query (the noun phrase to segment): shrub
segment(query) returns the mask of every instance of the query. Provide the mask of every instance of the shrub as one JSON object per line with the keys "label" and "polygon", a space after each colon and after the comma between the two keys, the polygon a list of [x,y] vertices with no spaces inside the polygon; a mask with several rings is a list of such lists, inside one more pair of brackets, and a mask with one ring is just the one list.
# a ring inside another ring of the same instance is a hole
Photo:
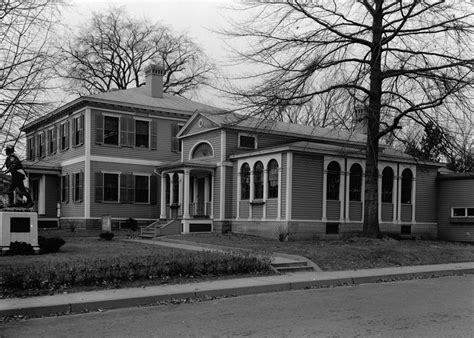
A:
{"label": "shrub", "polygon": [[113,239],[114,235],[114,233],[112,232],[106,231],[108,232],[104,232],[100,233],[100,239],[106,240],[109,241]]}
{"label": "shrub", "polygon": [[138,222],[134,219],[130,217],[126,221],[126,225],[125,223],[126,228],[132,231],[137,231],[138,229]]}
{"label": "shrub", "polygon": [[21,242],[15,241],[16,242],[11,242],[10,245],[8,254],[11,255],[32,255],[34,254],[34,250],[31,244],[25,242]]}
{"label": "shrub", "polygon": [[131,257],[121,256],[108,259],[95,258],[87,260],[83,259],[65,263],[27,264],[20,269],[16,266],[7,266],[0,271],[0,290],[3,290],[3,295],[14,292],[18,297],[18,292],[29,293],[35,290],[47,292],[57,289],[79,286],[117,286],[126,281],[155,280],[165,282],[172,279],[192,278],[209,275],[228,275],[250,273],[267,273],[271,271],[269,258],[256,256],[251,254],[231,253],[195,252],[197,253],[185,252],[158,256],[150,255],[139,257]]}
{"label": "shrub", "polygon": [[62,238],[56,237],[51,238],[47,238],[40,236],[38,238],[38,243],[40,248],[40,252],[41,254],[52,253],[58,252],[61,246],[65,244],[65,242]]}

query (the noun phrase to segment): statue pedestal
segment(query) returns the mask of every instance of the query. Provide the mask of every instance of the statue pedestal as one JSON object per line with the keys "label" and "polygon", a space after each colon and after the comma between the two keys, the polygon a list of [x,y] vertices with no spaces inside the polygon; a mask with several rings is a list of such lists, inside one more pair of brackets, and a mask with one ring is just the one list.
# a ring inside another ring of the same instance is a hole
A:
{"label": "statue pedestal", "polygon": [[38,228],[37,224],[38,216],[36,212],[24,211],[19,208],[11,211],[7,210],[0,210],[0,246],[2,254],[6,253],[9,249],[11,241],[25,242],[33,246],[35,253],[39,253],[38,238]]}

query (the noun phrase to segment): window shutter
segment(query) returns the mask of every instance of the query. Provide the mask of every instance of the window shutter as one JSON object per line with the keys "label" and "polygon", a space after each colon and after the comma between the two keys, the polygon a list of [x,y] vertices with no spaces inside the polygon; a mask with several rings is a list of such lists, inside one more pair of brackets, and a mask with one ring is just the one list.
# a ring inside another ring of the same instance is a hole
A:
{"label": "window shutter", "polygon": [[96,143],[99,144],[103,144],[104,128],[104,120],[102,114],[100,114],[100,113],[96,115]]}
{"label": "window shutter", "polygon": [[36,141],[35,137],[32,137],[31,140],[31,160],[34,160],[36,155]]}
{"label": "window shutter", "polygon": [[70,181],[70,175],[68,174],[66,174],[65,192],[65,202],[68,203],[69,201],[69,197],[70,193],[69,195]]}
{"label": "window shutter", "polygon": [[133,175],[128,175],[128,179],[127,177],[128,182],[127,186],[128,194],[128,202],[133,203],[135,202],[135,176]]}
{"label": "window shutter", "polygon": [[67,121],[65,125],[65,149],[67,149],[69,148],[70,134],[70,121]]}
{"label": "window shutter", "polygon": [[46,153],[46,136],[44,132],[41,133],[42,137],[40,137],[41,144],[41,148],[43,151],[41,155],[43,155],[40,157],[45,157]]}
{"label": "window shutter", "polygon": [[52,134],[53,151],[53,153],[56,153],[57,149],[57,126],[54,126]]}
{"label": "window shutter", "polygon": [[177,137],[176,136],[179,130],[178,125],[177,123],[172,123],[171,126],[171,151],[176,152],[180,151],[179,150],[179,141]]}
{"label": "window shutter", "polygon": [[156,176],[154,175],[153,174],[150,178],[150,204],[155,205],[157,204],[158,186],[158,181]]}
{"label": "window shutter", "polygon": [[120,176],[120,202],[123,203],[127,203],[128,201],[128,191],[127,187],[128,175],[122,174]]}
{"label": "window shutter", "polygon": [[80,171],[79,176],[79,200],[82,202],[84,198],[84,175],[83,171]]}
{"label": "window shutter", "polygon": [[152,150],[156,150],[157,148],[157,123],[156,121],[152,121],[151,124],[151,141],[150,147]]}
{"label": "window shutter", "polygon": [[103,174],[100,172],[96,172],[95,175],[95,201],[98,202],[102,202],[103,200]]}
{"label": "window shutter", "polygon": [[127,127],[128,133],[128,146],[133,147],[134,147],[135,143],[135,124],[133,119],[128,119],[128,129]]}
{"label": "window shutter", "polygon": [[79,135],[79,144],[83,144],[84,142],[84,115],[81,115],[79,121],[80,126],[79,127],[80,132]]}

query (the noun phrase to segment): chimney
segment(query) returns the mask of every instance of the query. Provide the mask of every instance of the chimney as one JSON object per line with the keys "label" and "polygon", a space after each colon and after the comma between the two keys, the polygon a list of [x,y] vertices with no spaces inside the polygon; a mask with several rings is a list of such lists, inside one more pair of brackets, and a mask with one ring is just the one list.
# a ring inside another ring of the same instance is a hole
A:
{"label": "chimney", "polygon": [[145,69],[145,80],[146,84],[145,84],[147,96],[148,95],[155,98],[163,98],[163,77],[165,73],[165,69],[161,66],[156,64],[149,64]]}
{"label": "chimney", "polygon": [[362,104],[357,104],[355,107],[355,112],[353,122],[353,128],[355,132],[366,134],[367,132],[367,118],[366,113],[367,115],[367,109],[366,105]]}

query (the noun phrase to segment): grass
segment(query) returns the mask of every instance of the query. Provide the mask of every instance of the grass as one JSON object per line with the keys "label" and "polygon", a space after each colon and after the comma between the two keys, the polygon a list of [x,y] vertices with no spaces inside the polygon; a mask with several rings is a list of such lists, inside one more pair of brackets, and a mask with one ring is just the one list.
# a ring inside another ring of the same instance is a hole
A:
{"label": "grass", "polygon": [[255,252],[277,252],[302,256],[306,257],[316,263],[325,271],[334,271],[389,267],[462,262],[474,261],[474,245],[469,243],[462,243],[422,240],[396,240],[388,237],[381,239],[370,239],[355,237],[347,240],[329,241],[297,241],[281,242],[275,239],[269,239],[246,235],[209,233],[211,234],[192,234],[169,236],[171,238],[195,242],[249,249]]}
{"label": "grass", "polygon": [[246,254],[226,254],[210,252],[193,252],[140,243],[126,242],[117,239],[126,234],[118,232],[112,241],[99,240],[99,232],[75,232],[57,231],[40,231],[39,235],[46,237],[61,237],[67,242],[58,253],[32,256],[0,256],[0,297],[24,297],[63,292],[73,292],[121,287],[134,287],[148,285],[172,284],[241,275],[270,274],[269,258]]}

